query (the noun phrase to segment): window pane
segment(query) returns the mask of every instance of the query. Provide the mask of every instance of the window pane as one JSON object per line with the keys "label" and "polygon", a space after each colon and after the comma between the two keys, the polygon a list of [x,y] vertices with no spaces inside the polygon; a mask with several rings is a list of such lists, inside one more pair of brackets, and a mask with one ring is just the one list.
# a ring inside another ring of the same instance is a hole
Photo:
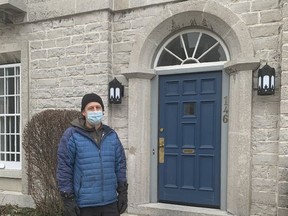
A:
{"label": "window pane", "polygon": [[6,91],[8,95],[13,95],[14,93],[15,86],[14,85],[14,77],[11,77],[7,79]]}
{"label": "window pane", "polygon": [[20,154],[16,154],[16,161],[19,162],[20,160]]}
{"label": "window pane", "polygon": [[14,76],[14,67],[9,67],[11,68],[6,68],[6,75],[9,76]]}
{"label": "window pane", "polygon": [[200,62],[210,62],[225,61],[227,60],[226,57],[223,47],[219,44],[216,46],[206,54],[200,59]]}
{"label": "window pane", "polygon": [[183,35],[183,38],[185,45],[187,51],[188,57],[192,57],[193,55],[194,50],[199,36],[199,32],[191,32],[193,33],[188,33]]}
{"label": "window pane", "polygon": [[0,118],[0,133],[4,133],[5,129],[4,128],[5,122],[4,124],[5,119],[4,118],[6,117],[2,116]]}
{"label": "window pane", "polygon": [[16,105],[15,110],[16,112],[14,113],[19,114],[20,112],[20,96],[16,96]]}
{"label": "window pane", "polygon": [[5,161],[5,157],[4,153],[1,153],[1,160],[0,158],[1,161]]}
{"label": "window pane", "polygon": [[11,161],[10,158],[10,154],[6,154],[6,161]]}
{"label": "window pane", "polygon": [[6,151],[9,152],[10,150],[10,136],[8,135],[6,135]]}
{"label": "window pane", "polygon": [[0,135],[0,144],[1,142],[0,148],[1,152],[5,151],[5,141],[4,143],[5,139],[4,135]]}
{"label": "window pane", "polygon": [[20,136],[18,135],[16,135],[16,152],[20,152]]}
{"label": "window pane", "polygon": [[11,120],[10,125],[11,123],[10,128],[11,126],[11,132],[14,133],[16,132],[16,124],[14,123],[16,123],[15,119],[16,121],[16,116],[11,116]]}
{"label": "window pane", "polygon": [[0,68],[0,77],[3,77],[4,75],[4,69],[2,68]]}
{"label": "window pane", "polygon": [[5,131],[4,127],[5,123],[5,118],[6,117],[2,116],[0,118],[0,133],[4,133]]}
{"label": "window pane", "polygon": [[20,94],[20,77],[16,77],[16,83],[15,90],[15,94]]}
{"label": "window pane", "polygon": [[11,152],[15,152],[16,148],[15,147],[15,135],[11,135]]}
{"label": "window pane", "polygon": [[176,65],[180,65],[181,63],[181,61],[169,53],[165,50],[164,49],[159,59],[157,67],[158,66],[163,66]]}
{"label": "window pane", "polygon": [[195,116],[196,114],[196,103],[194,102],[187,102],[183,103],[183,109],[184,107],[183,111],[183,115],[186,116],[191,115]]}
{"label": "window pane", "polygon": [[7,117],[6,120],[6,133],[15,133],[15,116],[9,116],[11,117]]}
{"label": "window pane", "polygon": [[7,105],[6,110],[7,108],[7,113],[11,114],[15,114],[15,104],[14,97],[7,97]]}
{"label": "window pane", "polygon": [[183,64],[193,64],[198,63],[196,60],[192,59],[190,59],[186,60]]}
{"label": "window pane", "polygon": [[4,114],[4,99],[5,101],[4,97],[0,97],[0,114]]}
{"label": "window pane", "polygon": [[180,59],[185,60],[186,58],[185,52],[181,41],[180,36],[178,36],[178,37],[171,41],[166,47],[167,49],[180,58]]}
{"label": "window pane", "polygon": [[198,58],[199,57],[206,51],[216,43],[218,42],[213,38],[210,36],[206,34],[202,34],[202,36],[200,40],[199,44],[196,51],[195,58]]}
{"label": "window pane", "polygon": [[16,127],[16,133],[20,133],[20,116],[16,116],[16,124],[15,129]]}
{"label": "window pane", "polygon": [[20,66],[16,67],[16,75],[20,75],[20,67],[18,67]]}
{"label": "window pane", "polygon": [[0,96],[3,95],[4,95],[4,78],[1,78],[0,76]]}

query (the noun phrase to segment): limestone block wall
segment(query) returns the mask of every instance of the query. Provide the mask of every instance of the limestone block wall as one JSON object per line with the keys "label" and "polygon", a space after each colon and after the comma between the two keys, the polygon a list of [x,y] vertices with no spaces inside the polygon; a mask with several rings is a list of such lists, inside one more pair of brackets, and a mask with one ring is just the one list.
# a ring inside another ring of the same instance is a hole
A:
{"label": "limestone block wall", "polygon": [[27,4],[27,15],[26,20],[30,22],[37,21],[59,17],[71,15],[79,13],[84,13],[90,11],[101,10],[105,9],[105,10],[113,8],[113,0],[103,0],[99,1],[95,0],[44,0],[26,0]]}
{"label": "limestone block wall", "polygon": [[282,32],[282,43],[280,49],[282,53],[281,58],[281,67],[282,71],[281,76],[280,112],[280,117],[279,115],[280,122],[279,126],[280,130],[279,131],[278,162],[278,191],[277,198],[278,210],[277,214],[283,216],[288,214],[288,135],[287,137],[288,131],[288,118],[287,99],[288,101],[287,92],[287,88],[288,82],[287,78],[288,70],[288,1],[283,1],[281,6],[282,8],[283,23]]}
{"label": "limestone block wall", "polygon": [[115,11],[141,7],[145,7],[151,5],[155,5],[163,3],[172,2],[180,2],[184,0],[122,0],[63,0],[26,0],[25,2],[27,6],[27,15],[25,20],[30,22],[43,20],[44,19],[50,19],[52,18],[66,16],[75,14],[102,10]]}
{"label": "limestone block wall", "polygon": [[133,8],[140,7],[144,7],[146,6],[158,4],[172,2],[180,2],[184,0],[114,0],[114,10],[120,10]]}
{"label": "limestone block wall", "polygon": [[45,21],[31,24],[31,28],[34,35],[38,35],[29,40],[29,50],[30,56],[29,60],[30,76],[30,94],[31,110],[32,114],[41,110],[51,108],[79,108],[82,96],[88,92],[96,92],[103,97],[104,103],[107,107],[107,84],[110,79],[111,73],[112,58],[111,53],[111,17],[110,13],[106,11],[65,18]]}
{"label": "limestone block wall", "polygon": [[251,215],[277,215],[277,199],[278,187],[277,182],[278,174],[277,170],[278,150],[279,110],[280,88],[281,67],[280,67],[281,49],[281,38],[282,18],[279,1],[251,1],[250,11],[246,12],[243,16],[247,23],[252,37],[254,41],[255,56],[260,59],[260,68],[267,64],[276,69],[276,93],[272,96],[258,96],[256,91],[257,87],[257,70],[254,74],[254,88],[252,122],[252,170],[251,174],[252,178],[252,192]]}
{"label": "limestone block wall", "polygon": [[[24,100],[29,97],[29,105],[27,108],[30,117],[34,114],[44,109],[53,108],[73,108],[78,109],[80,106],[81,98],[85,92],[96,92],[103,97],[104,103],[108,107],[107,90],[108,83],[111,79],[112,67],[111,34],[112,28],[111,19],[111,14],[107,11],[99,11],[101,12],[90,13],[79,16],[69,17],[58,19],[51,19],[39,22],[14,25],[7,25],[0,28],[1,35],[0,37],[3,50],[1,52],[8,52],[17,51],[21,52],[21,63],[22,75],[25,81],[22,85],[23,91],[28,94],[22,95]],[[28,104],[23,104],[24,109]]]}
{"label": "limestone block wall", "polygon": [[[282,9],[283,5],[281,1],[252,1],[250,19],[248,14],[245,14],[245,19],[247,20],[254,43],[255,55],[260,58],[261,64],[260,68],[267,63],[276,69],[276,90],[275,95],[266,97],[258,96],[254,90],[253,106],[252,155],[252,194],[251,215],[287,215],[287,210],[279,210],[279,202],[277,197],[280,189],[278,184],[279,176],[278,166],[279,142],[279,119],[280,103],[282,91],[281,84],[281,79],[283,67],[281,66],[282,50],[282,43],[284,20],[282,16]],[[257,70],[254,74],[255,79],[254,88],[257,89]],[[253,17],[255,17],[253,22]]]}

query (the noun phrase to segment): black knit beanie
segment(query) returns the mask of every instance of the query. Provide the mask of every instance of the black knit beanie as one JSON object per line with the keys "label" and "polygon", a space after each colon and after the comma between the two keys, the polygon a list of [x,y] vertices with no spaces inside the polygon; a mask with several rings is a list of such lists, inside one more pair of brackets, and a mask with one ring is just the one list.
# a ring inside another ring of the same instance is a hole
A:
{"label": "black knit beanie", "polygon": [[103,112],[104,110],[104,105],[102,100],[101,97],[94,93],[89,93],[91,94],[87,94],[83,96],[81,104],[81,111],[83,111],[88,103],[93,102],[97,102],[102,106]]}

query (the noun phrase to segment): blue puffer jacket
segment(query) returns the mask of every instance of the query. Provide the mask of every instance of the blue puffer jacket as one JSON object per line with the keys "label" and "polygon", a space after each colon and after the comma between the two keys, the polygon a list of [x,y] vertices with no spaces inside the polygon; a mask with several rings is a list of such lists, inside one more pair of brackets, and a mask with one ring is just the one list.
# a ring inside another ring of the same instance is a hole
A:
{"label": "blue puffer jacket", "polygon": [[61,139],[59,144],[58,151],[57,179],[58,187],[61,192],[72,193],[76,196],[76,200],[79,207],[101,206],[115,202],[117,199],[117,190],[118,183],[126,182],[126,161],[124,149],[115,131],[106,125],[103,125],[103,136],[100,145],[97,145],[90,133],[82,127],[74,124],[66,130]]}

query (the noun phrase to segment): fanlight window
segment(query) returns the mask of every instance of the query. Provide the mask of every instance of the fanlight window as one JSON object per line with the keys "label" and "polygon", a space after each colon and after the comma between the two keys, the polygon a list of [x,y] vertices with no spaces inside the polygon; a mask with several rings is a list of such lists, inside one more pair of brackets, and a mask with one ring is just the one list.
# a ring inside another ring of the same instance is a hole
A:
{"label": "fanlight window", "polygon": [[155,67],[168,66],[190,64],[205,63],[212,62],[227,61],[228,55],[227,49],[222,41],[218,37],[214,35],[212,37],[211,33],[204,31],[197,31],[193,32],[189,31],[185,31],[171,38],[164,44],[158,53],[155,63]]}

